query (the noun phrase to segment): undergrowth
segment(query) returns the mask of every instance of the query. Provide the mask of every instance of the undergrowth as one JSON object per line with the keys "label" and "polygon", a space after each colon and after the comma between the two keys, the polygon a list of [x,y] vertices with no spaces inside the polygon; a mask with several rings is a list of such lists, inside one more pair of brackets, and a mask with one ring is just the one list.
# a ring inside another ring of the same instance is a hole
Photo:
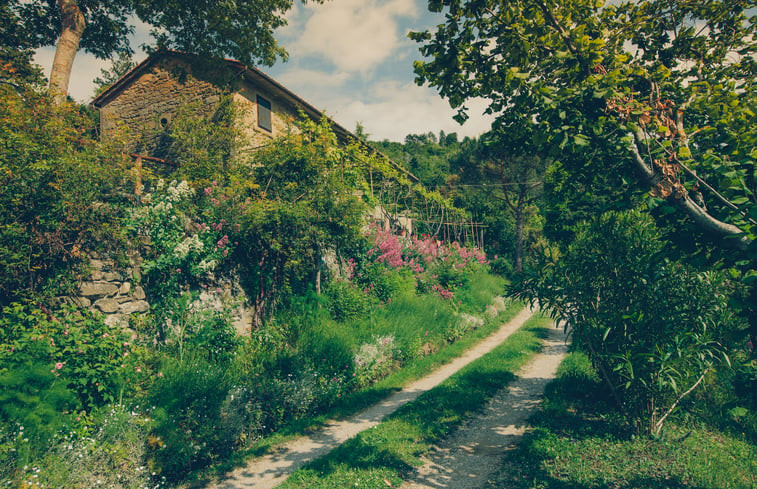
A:
{"label": "undergrowth", "polygon": [[548,386],[542,408],[531,420],[533,430],[526,434],[518,450],[506,458],[501,471],[489,488],[536,489],[570,488],[667,489],[699,488],[744,489],[757,487],[757,448],[743,436],[724,433],[690,417],[686,422],[680,419],[672,421],[660,438],[635,437],[622,417],[613,410],[589,361],[582,353],[573,352],[563,361],[556,380]]}

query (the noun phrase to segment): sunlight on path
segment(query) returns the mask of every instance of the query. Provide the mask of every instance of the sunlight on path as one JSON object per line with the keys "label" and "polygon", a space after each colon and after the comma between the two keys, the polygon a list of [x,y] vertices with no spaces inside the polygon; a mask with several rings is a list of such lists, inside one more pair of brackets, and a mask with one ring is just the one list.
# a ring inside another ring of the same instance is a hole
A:
{"label": "sunlight on path", "polygon": [[517,374],[517,378],[490,401],[482,414],[467,421],[451,436],[434,449],[425,465],[417,470],[411,480],[402,485],[402,489],[477,489],[486,486],[489,475],[500,469],[503,457],[520,439],[525,430],[529,416],[537,409],[546,384],[554,377],[558,366],[567,351],[567,346],[562,329],[551,329],[549,337],[543,343],[543,350],[525,367]]}
{"label": "sunlight on path", "polygon": [[228,474],[225,479],[206,487],[217,489],[265,489],[272,488],[280,484],[292,473],[306,463],[323,456],[357,434],[376,425],[386,417],[405,404],[414,400],[421,394],[435,387],[471,362],[490,352],[505,340],[509,335],[518,330],[533,313],[527,306],[511,320],[494,333],[456,359],[423,378],[418,380],[373,406],[344,420],[328,422],[314,434],[296,439],[274,449],[272,453],[253,461],[249,464]]}

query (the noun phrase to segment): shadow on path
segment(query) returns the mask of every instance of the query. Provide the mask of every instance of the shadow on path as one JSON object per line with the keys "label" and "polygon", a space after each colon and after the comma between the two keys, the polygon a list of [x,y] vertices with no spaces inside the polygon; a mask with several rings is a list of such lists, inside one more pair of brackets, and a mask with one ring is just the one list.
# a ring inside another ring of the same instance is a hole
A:
{"label": "shadow on path", "polygon": [[456,359],[423,378],[416,381],[405,388],[372,406],[344,420],[328,422],[313,434],[293,440],[279,447],[272,449],[271,453],[253,461],[244,467],[235,470],[214,484],[209,484],[207,488],[224,489],[269,489],[281,484],[289,475],[306,463],[325,455],[359,433],[376,425],[387,416],[424,393],[435,387],[468,364],[493,350],[514,332],[518,330],[533,313],[529,308],[524,308],[511,320],[494,333]]}

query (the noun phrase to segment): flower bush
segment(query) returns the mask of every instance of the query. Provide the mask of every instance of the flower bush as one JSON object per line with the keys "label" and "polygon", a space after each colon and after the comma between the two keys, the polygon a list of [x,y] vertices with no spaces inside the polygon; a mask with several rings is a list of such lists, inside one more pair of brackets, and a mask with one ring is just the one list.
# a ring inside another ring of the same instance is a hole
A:
{"label": "flower bush", "polygon": [[229,237],[230,230],[224,218],[219,217],[217,209],[219,201],[215,196],[219,191],[215,182],[199,193],[185,181],[172,181],[167,185],[160,179],[153,193],[149,194],[144,205],[135,209],[127,223],[132,235],[148,243],[144,250],[143,272],[153,311],[156,316],[160,339],[164,341],[166,336],[165,321],[171,316],[171,303],[192,287],[196,290],[213,282],[223,263],[234,250],[234,243]]}
{"label": "flower bush", "polygon": [[[465,247],[456,242],[444,243],[429,235],[402,237],[395,234],[390,230],[373,225],[367,234],[367,239],[372,245],[367,254],[368,264],[363,266],[362,275],[358,273],[358,280],[362,279],[369,291],[377,286],[376,279],[382,274],[374,268],[378,265],[386,269],[400,271],[412,276],[418,292],[432,292],[445,299],[454,299],[454,289],[464,284],[472,273],[487,269],[489,263],[484,253],[478,249]],[[379,289],[379,297],[386,301],[386,292]]]}

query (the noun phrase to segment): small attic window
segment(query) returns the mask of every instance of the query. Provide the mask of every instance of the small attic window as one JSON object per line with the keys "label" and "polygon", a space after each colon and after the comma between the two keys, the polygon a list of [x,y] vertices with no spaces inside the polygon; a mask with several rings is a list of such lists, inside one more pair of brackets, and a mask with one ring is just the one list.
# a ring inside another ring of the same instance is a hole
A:
{"label": "small attic window", "polygon": [[258,113],[258,126],[263,129],[267,131],[272,132],[271,116],[271,102],[268,100],[258,95],[257,97]]}
{"label": "small attic window", "polygon": [[160,130],[167,130],[172,120],[172,114],[170,113],[166,113],[159,115],[157,119],[158,125],[157,129]]}

